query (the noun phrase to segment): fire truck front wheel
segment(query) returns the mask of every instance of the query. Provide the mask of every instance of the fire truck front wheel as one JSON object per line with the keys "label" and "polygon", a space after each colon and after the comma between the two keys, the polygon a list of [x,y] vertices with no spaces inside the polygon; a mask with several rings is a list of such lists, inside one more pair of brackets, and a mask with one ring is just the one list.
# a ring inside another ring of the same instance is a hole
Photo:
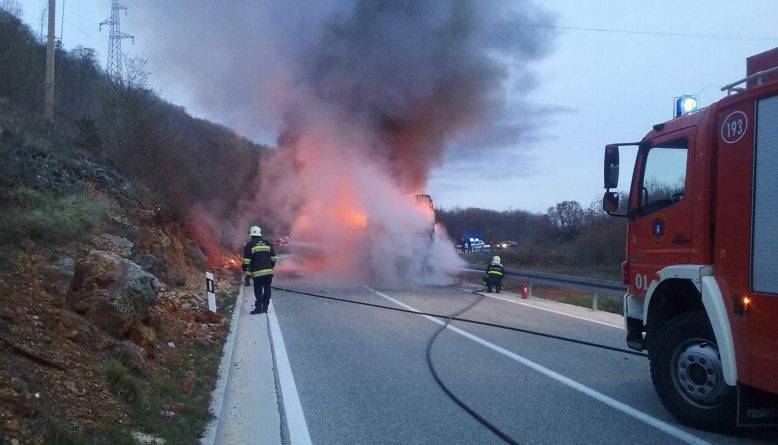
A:
{"label": "fire truck front wheel", "polygon": [[654,386],[664,406],[681,422],[699,428],[709,430],[729,430],[734,428],[736,419],[736,388],[726,384],[724,380],[720,355],[712,329],[705,313],[701,311],[697,311],[679,315],[665,324],[657,334],[649,347],[650,368]]}

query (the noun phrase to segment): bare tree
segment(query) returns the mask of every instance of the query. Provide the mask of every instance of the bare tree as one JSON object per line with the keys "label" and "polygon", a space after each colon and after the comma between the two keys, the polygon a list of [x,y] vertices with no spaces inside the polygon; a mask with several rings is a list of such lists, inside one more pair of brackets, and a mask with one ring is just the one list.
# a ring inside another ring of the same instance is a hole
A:
{"label": "bare tree", "polygon": [[123,75],[122,82],[124,87],[130,90],[142,90],[147,89],[149,72],[146,71],[148,61],[145,57],[138,55],[125,58],[125,71]]}
{"label": "bare tree", "polygon": [[23,12],[21,5],[18,0],[0,0],[0,9],[13,16],[20,18]]}
{"label": "bare tree", "polygon": [[557,231],[562,239],[569,240],[577,236],[585,222],[585,212],[577,201],[563,201],[548,209],[546,215],[546,217],[550,223]]}

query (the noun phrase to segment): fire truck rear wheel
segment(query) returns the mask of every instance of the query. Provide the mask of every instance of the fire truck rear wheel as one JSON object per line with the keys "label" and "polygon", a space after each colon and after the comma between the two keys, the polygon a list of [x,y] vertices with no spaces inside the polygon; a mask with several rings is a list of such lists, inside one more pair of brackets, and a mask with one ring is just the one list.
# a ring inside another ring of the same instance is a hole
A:
{"label": "fire truck rear wheel", "polygon": [[649,347],[650,368],[654,386],[664,406],[681,422],[701,429],[721,431],[730,430],[735,427],[736,415],[736,388],[728,385],[724,382],[720,356],[712,329],[705,313],[701,310],[681,315],[671,320],[659,331]]}

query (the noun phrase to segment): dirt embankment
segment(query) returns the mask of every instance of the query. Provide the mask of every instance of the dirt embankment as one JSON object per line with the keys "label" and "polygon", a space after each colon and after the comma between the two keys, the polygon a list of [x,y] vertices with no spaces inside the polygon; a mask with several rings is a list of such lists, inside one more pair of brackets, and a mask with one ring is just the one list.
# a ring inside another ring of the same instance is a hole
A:
{"label": "dirt embankment", "polygon": [[207,408],[228,321],[223,308],[230,309],[235,280],[227,270],[217,273],[219,314],[207,312],[204,278],[208,258],[177,221],[148,202],[149,193],[99,161],[77,153],[58,153],[53,148],[35,145],[0,125],[3,155],[0,159],[0,205],[4,214],[0,221],[3,231],[0,244],[0,443],[128,443],[162,437],[168,443],[193,443],[208,417]]}

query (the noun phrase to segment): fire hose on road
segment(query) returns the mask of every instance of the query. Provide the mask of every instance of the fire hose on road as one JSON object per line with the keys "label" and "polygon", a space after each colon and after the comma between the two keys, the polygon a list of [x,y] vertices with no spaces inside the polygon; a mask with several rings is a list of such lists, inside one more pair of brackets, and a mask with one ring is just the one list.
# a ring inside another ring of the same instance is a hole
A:
{"label": "fire hose on road", "polygon": [[434,379],[447,396],[464,410],[472,417],[506,442],[513,445],[519,443],[481,416],[451,391],[440,378],[432,360],[432,348],[441,333],[449,326],[452,321],[456,321],[534,335],[586,346],[643,357],[647,357],[647,354],[635,351],[557,335],[476,320],[459,317],[464,313],[473,308],[486,297],[477,291],[470,291],[480,297],[460,310],[450,315],[431,313],[336,297],[317,294],[278,287],[272,288],[280,291],[334,301],[387,310],[437,318],[445,321],[433,335],[427,345],[426,352],[426,359],[431,373]]}

